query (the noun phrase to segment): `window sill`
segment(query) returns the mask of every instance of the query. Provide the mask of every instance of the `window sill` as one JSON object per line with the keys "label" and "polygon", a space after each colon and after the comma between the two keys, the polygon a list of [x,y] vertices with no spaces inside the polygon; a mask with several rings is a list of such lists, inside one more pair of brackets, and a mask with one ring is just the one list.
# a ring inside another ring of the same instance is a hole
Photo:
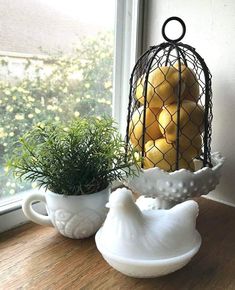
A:
{"label": "window sill", "polygon": [[[22,201],[24,197],[36,191],[39,192],[43,192],[43,190],[41,189],[31,189],[18,194],[17,195],[2,201],[0,207],[0,233],[4,232],[11,229],[28,222],[28,220],[24,215],[22,209]],[[41,214],[46,214],[45,204],[37,202],[33,204],[33,208],[38,212],[43,213]]]}
{"label": "window sill", "polygon": [[2,289],[70,289],[134,289],[138,288],[145,289],[192,289],[235,289],[235,278],[234,274],[235,262],[235,251],[234,247],[235,235],[235,208],[203,198],[199,198],[200,213],[197,227],[202,236],[203,242],[200,251],[190,263],[182,269],[165,277],[153,279],[136,279],[127,277],[112,269],[103,259],[97,250],[94,241],[94,237],[83,240],[74,240],[66,238],[60,235],[51,227],[44,227],[30,223],[1,235],[0,242],[1,260],[3,263],[1,267],[1,285]]}

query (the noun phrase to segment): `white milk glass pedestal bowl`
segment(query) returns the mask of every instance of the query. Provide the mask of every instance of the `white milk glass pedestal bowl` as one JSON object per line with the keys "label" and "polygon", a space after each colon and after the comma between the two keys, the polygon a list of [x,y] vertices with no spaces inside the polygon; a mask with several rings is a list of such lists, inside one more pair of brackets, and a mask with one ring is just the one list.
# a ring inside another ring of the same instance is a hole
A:
{"label": "white milk glass pedestal bowl", "polygon": [[[211,191],[215,189],[219,182],[221,171],[224,161],[224,157],[222,157],[220,153],[216,152],[211,155],[213,168],[204,167],[193,172],[185,169],[182,169],[169,173],[156,167],[149,169],[141,169],[141,170],[138,176],[128,179],[126,184],[132,191],[148,197],[154,197],[158,199],[159,208],[167,209],[190,198],[207,194]],[[199,161],[195,161],[196,168]]]}

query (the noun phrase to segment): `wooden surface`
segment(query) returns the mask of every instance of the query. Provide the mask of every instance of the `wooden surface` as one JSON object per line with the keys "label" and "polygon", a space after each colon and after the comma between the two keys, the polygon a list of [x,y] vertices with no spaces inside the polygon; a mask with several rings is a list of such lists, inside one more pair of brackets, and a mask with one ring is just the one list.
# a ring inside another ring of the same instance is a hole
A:
{"label": "wooden surface", "polygon": [[8,290],[13,289],[35,289],[39,290],[46,289],[106,289],[110,290],[117,289],[158,289],[175,290],[194,289],[203,290],[208,289],[235,290],[235,208],[201,198],[199,199],[200,209],[200,214],[198,220],[198,229],[202,236],[203,242],[200,251],[186,267],[172,274],[163,277],[151,279],[136,279],[125,276],[111,268],[103,259],[97,250],[94,241],[94,237],[84,240],[72,240],[59,235],[52,227],[45,227],[33,224],[28,224],[14,230],[8,232],[1,235],[0,240],[0,289]]}

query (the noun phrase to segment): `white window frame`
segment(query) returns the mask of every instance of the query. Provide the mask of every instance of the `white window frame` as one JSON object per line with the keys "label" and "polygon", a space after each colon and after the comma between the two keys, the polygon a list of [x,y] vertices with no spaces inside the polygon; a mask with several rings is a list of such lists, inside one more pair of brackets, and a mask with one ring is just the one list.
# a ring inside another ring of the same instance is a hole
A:
{"label": "white window frame", "polygon": [[[131,70],[137,58],[142,52],[143,13],[144,9],[144,0],[116,0],[115,35],[114,69],[113,88],[113,117],[119,125],[119,129],[123,136],[125,136],[128,99],[129,89],[129,81]],[[1,202],[0,209],[0,233],[13,228],[29,221],[27,219],[24,215],[21,208],[23,195],[29,194],[39,190],[31,189],[3,202]],[[42,213],[46,213],[44,205],[39,203],[34,205],[36,210]]]}
{"label": "white window frame", "polygon": [[123,136],[125,136],[126,130],[127,109],[129,94],[129,82],[131,71],[137,59],[142,52],[143,32],[144,0],[116,0],[117,5],[116,10],[115,36],[114,71],[113,86],[114,90],[113,99],[113,116],[119,125],[119,129]]}

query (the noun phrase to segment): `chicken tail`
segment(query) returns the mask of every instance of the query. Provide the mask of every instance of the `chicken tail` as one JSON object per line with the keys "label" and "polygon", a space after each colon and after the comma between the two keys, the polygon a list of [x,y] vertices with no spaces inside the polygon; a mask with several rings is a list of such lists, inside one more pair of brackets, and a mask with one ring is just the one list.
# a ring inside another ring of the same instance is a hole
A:
{"label": "chicken tail", "polygon": [[196,218],[198,216],[199,212],[199,208],[198,203],[192,200],[187,200],[189,201],[186,201],[173,207],[171,210],[172,210],[172,212],[180,211],[182,212],[184,217],[187,216],[192,218]]}

